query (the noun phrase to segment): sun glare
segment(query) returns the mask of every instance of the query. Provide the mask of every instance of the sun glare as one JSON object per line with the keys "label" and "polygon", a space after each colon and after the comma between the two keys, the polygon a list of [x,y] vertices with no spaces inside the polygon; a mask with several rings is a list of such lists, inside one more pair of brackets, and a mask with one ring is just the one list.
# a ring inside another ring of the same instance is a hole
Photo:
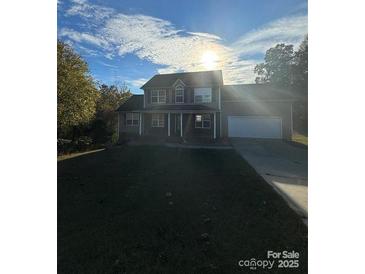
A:
{"label": "sun glare", "polygon": [[213,69],[215,68],[217,64],[216,63],[218,59],[218,57],[215,52],[211,51],[208,51],[204,52],[201,58],[201,61],[203,65],[206,69]]}

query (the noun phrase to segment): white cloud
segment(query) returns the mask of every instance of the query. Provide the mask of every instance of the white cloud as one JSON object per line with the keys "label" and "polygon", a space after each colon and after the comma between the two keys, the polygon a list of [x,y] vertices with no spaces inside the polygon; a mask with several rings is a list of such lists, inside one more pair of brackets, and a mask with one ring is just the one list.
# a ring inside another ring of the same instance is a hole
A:
{"label": "white cloud", "polygon": [[100,54],[101,53],[95,50],[90,49],[79,44],[75,46],[83,53],[89,56],[99,56]]}
{"label": "white cloud", "polygon": [[86,18],[90,18],[99,20],[107,18],[113,14],[114,13],[114,9],[105,7],[99,5],[91,4],[86,0],[72,0],[73,4],[70,9],[67,10],[66,13],[67,16],[73,16],[78,15]]}
{"label": "white cloud", "polygon": [[128,84],[126,85],[130,85],[136,88],[139,88],[145,84],[149,79],[144,78],[139,78],[141,79],[130,80],[128,80],[124,81]]}
{"label": "white cloud", "polygon": [[199,36],[212,39],[218,40],[222,40],[219,36],[207,33],[195,32],[187,32],[187,33],[195,36]]}
{"label": "white cloud", "polygon": [[76,42],[85,42],[89,44],[93,44],[93,45],[107,49],[109,45],[107,41],[101,38],[100,38],[88,33],[83,33],[73,30],[67,28],[63,28],[59,33],[60,37],[66,37]]}
{"label": "white cloud", "polygon": [[117,69],[118,67],[119,66],[109,64],[104,62],[99,62],[100,64],[106,67]]}
{"label": "white cloud", "polygon": [[201,55],[208,49],[215,51],[222,60],[228,54],[229,49],[216,41],[219,37],[208,34],[201,33],[197,34],[190,34],[175,28],[170,22],[149,16],[141,15],[128,15],[120,14],[107,21],[105,26],[101,31],[116,48],[119,55],[122,56],[129,53],[134,54],[141,59],[150,61],[155,64],[166,66],[166,69],[158,70],[161,72],[205,70],[201,61]]}
{"label": "white cloud", "polygon": [[[278,43],[289,43],[298,45],[307,32],[307,16],[293,16],[279,19],[250,32],[244,35],[231,44],[224,44],[222,39],[218,36],[210,33],[190,32],[176,28],[171,22],[150,16],[139,14],[130,15],[117,12],[113,9],[91,4],[84,0],[74,0],[73,6],[65,13],[70,16],[74,15],[81,16],[92,29],[87,32],[79,32],[69,29],[62,29],[59,35],[80,43],[88,43],[98,47],[102,50],[105,57],[112,59],[117,55],[122,56],[129,54],[133,54],[143,60],[147,60],[155,64],[164,66],[157,71],[163,73],[204,70],[205,68],[201,61],[202,54],[208,50],[215,52],[218,57],[215,68],[223,70],[225,83],[246,83],[253,82],[255,78],[253,71],[254,65],[262,61],[262,59],[253,59],[249,56],[261,55],[269,48]],[[135,83],[129,82],[134,86],[139,86],[144,79],[137,79]],[[97,25],[94,24],[94,18],[99,20]]]}
{"label": "white cloud", "polygon": [[293,17],[288,17],[277,20],[266,25],[261,28],[252,31],[244,35],[231,45],[238,54],[264,53],[268,49],[278,43],[289,43],[297,45],[303,40],[304,36],[307,32],[307,16],[291,16]]}
{"label": "white cloud", "polygon": [[226,84],[233,84],[250,83],[254,82],[255,77],[254,70],[255,65],[259,63],[262,60],[256,60],[250,59],[252,60],[238,60],[230,62],[226,64],[223,70],[223,76],[225,85]]}

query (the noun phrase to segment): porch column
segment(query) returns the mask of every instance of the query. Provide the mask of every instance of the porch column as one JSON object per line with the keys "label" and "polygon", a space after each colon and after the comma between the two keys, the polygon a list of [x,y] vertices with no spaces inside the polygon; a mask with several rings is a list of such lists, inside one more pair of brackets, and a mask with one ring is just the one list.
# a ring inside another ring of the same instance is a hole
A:
{"label": "porch column", "polygon": [[141,122],[141,135],[144,135],[144,115],[145,114],[141,113],[141,119],[142,117]]}
{"label": "porch column", "polygon": [[120,119],[119,115],[120,117],[120,112],[117,112],[117,119],[118,117],[117,122],[117,139],[119,143],[119,137],[120,131],[119,133],[120,129],[119,126],[120,128]]}
{"label": "porch column", "polygon": [[181,116],[180,123],[180,131],[181,135],[180,133],[181,137],[183,137],[183,113],[180,113],[180,118]]}
{"label": "porch column", "polygon": [[214,112],[214,131],[213,132],[214,136],[213,136],[215,140],[216,138],[216,112]]}
{"label": "porch column", "polygon": [[142,114],[140,111],[139,116],[139,134],[141,137],[142,133]]}
{"label": "porch column", "polygon": [[170,138],[170,113],[168,113],[168,135]]}

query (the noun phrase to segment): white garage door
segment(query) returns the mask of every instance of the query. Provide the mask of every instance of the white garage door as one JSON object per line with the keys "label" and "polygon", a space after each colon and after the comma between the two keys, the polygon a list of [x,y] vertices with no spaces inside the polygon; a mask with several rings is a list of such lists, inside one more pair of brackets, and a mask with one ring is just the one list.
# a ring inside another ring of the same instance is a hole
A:
{"label": "white garage door", "polygon": [[281,118],[273,117],[267,117],[245,116],[228,116],[228,136],[231,137],[254,138],[282,138],[282,122]]}

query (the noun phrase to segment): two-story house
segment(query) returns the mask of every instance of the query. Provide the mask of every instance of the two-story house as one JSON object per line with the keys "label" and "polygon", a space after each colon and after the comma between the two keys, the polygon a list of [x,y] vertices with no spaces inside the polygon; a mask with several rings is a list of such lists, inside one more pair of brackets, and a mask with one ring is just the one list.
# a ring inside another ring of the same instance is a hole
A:
{"label": "two-story house", "polygon": [[188,140],[195,138],[215,139],[223,137],[274,138],[281,138],[290,139],[292,132],[292,107],[293,99],[288,91],[280,90],[268,85],[253,84],[249,85],[224,85],[221,70],[211,71],[193,72],[155,75],[140,88],[144,90],[144,95],[134,95],[118,108],[118,131],[120,138],[127,135],[143,135],[167,137],[181,137]]}

